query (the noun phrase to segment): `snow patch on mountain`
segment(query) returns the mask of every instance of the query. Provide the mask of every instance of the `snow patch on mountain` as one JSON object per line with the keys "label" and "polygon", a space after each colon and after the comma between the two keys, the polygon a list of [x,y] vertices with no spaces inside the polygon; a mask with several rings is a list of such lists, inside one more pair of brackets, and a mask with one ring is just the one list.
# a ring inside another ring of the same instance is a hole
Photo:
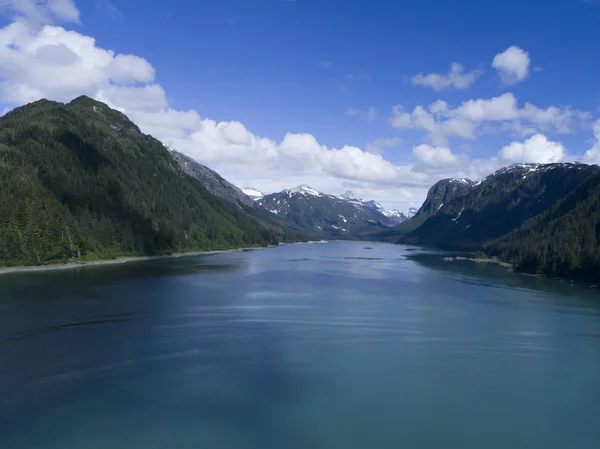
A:
{"label": "snow patch on mountain", "polygon": [[264,194],[258,190],[253,188],[248,187],[250,188],[243,188],[242,190],[244,194],[245,194],[254,200],[258,200],[264,196]]}
{"label": "snow patch on mountain", "polygon": [[291,189],[289,189],[285,191],[289,195],[294,194],[298,194],[310,196],[323,196],[324,194],[314,189],[307,185],[301,185]]}

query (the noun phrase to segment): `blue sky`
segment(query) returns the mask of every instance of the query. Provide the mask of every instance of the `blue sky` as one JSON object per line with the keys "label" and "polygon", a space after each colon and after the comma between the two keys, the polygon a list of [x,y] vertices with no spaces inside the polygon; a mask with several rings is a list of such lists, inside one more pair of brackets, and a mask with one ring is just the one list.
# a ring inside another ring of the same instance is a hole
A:
{"label": "blue sky", "polygon": [[[127,77],[107,75],[103,65],[81,73],[95,80],[100,72],[102,80],[66,86],[14,75],[14,64],[24,64],[15,54],[0,56],[0,75],[5,79],[2,103],[11,108],[41,95],[61,102],[79,93],[92,95],[127,113],[146,130],[170,145],[215,168],[242,186],[252,184],[264,190],[276,190],[303,181],[329,192],[350,189],[398,207],[420,204],[429,185],[444,176],[482,176],[507,163],[570,160],[598,161],[600,153],[594,131],[600,99],[597,74],[600,67],[600,3],[580,0],[486,2],[392,1],[260,0],[181,1],[101,0],[48,0],[44,6],[32,0],[4,0],[5,26],[21,22],[39,41],[65,44],[82,62],[98,60],[91,50],[84,55],[75,38],[94,37],[96,48],[145,60],[155,70],[130,68]],[[473,74],[467,86],[418,85],[416,74],[447,76],[452,62],[464,66],[459,75]],[[199,118],[186,129],[165,129],[160,117],[167,111],[195,111]],[[215,136],[206,119],[215,120],[215,129],[224,130],[220,123],[239,122],[250,137],[234,126],[235,138]],[[77,36],[49,37],[45,25],[74,32]],[[137,87],[135,100],[128,104],[116,89]],[[435,131],[414,111],[421,105],[434,122]],[[150,85],[162,91],[139,102],[140,93]],[[491,62],[512,46],[517,49],[495,68]],[[440,116],[432,112],[430,105],[440,100],[446,103]],[[26,38],[20,33],[15,47],[27,53]],[[480,99],[466,111],[460,104]],[[365,151],[337,151],[347,146]],[[389,146],[371,144],[386,138]],[[16,96],[15,85],[27,93]],[[490,101],[504,95],[502,104]],[[257,143],[260,136],[273,142]],[[313,135],[317,145],[305,135]]]}

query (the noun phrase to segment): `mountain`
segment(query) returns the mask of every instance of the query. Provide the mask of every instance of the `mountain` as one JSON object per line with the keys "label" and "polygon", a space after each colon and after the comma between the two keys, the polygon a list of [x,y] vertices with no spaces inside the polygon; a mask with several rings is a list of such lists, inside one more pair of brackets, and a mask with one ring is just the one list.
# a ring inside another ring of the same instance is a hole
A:
{"label": "mountain", "polygon": [[551,164],[515,164],[501,169],[476,183],[468,180],[443,180],[432,187],[422,207],[414,217],[388,232],[378,235],[383,240],[409,244],[429,245],[447,249],[471,251],[483,251],[486,255],[510,262],[517,271],[547,275],[600,283],[600,167],[577,163],[555,163]]}
{"label": "mountain", "polygon": [[355,237],[357,233],[370,229],[382,229],[397,224],[407,216],[397,211],[386,211],[381,205],[374,201],[366,201],[356,197],[350,191],[344,194],[332,195],[323,193],[306,185],[302,185],[294,188],[256,198],[256,203],[268,210],[294,229],[315,234],[320,236],[335,237]]}
{"label": "mountain", "polygon": [[254,208],[255,205],[251,198],[240,189],[220,176],[219,174],[189,157],[167,147],[171,152],[172,156],[183,172],[197,180],[212,194],[240,208]]}
{"label": "mountain", "polygon": [[406,212],[402,212],[395,209],[387,210],[382,210],[381,212],[390,219],[398,223],[401,223],[413,217],[418,213],[418,209],[414,208],[409,208]]}
{"label": "mountain", "polygon": [[[598,172],[598,167],[575,163],[556,163],[554,164],[515,164],[499,170],[477,183],[467,183],[465,192],[438,206],[438,210],[402,238],[403,243],[433,245],[444,248],[470,250],[481,249],[487,244],[509,233],[530,219],[547,210],[570,193],[593,174]],[[430,211],[437,206],[435,202],[428,205]]]}
{"label": "mountain", "polygon": [[489,255],[499,257],[512,263],[515,269],[519,271],[581,280],[598,284],[600,280],[600,173],[594,173],[564,198],[556,203],[549,209],[539,214],[508,234],[486,246],[485,250]]}
{"label": "mountain", "polygon": [[159,141],[144,133],[123,114],[87,97],[80,97],[70,103],[64,104],[43,100],[16,109],[0,117],[0,265],[40,264],[78,259],[111,258],[127,255],[148,255],[272,244],[300,238],[299,234],[271,220],[270,215],[258,210],[250,199],[235,187],[207,168],[178,153],[170,151]]}
{"label": "mountain", "polygon": [[[380,220],[387,226],[398,224],[412,217],[416,212],[416,208],[411,208],[406,212],[401,212],[395,209],[387,210],[382,207],[378,202],[371,200],[365,200],[356,197],[351,191],[347,191],[344,195],[331,195],[331,196],[345,200],[359,208],[371,213],[375,216],[375,218]],[[382,215],[388,219],[382,218]]]}
{"label": "mountain", "polygon": [[393,230],[381,234],[380,238],[397,240],[399,236],[406,235],[420,226],[430,217],[443,207],[454,199],[467,193],[475,185],[474,181],[464,178],[441,179],[429,189],[426,199],[420,209],[399,223],[400,224]]}

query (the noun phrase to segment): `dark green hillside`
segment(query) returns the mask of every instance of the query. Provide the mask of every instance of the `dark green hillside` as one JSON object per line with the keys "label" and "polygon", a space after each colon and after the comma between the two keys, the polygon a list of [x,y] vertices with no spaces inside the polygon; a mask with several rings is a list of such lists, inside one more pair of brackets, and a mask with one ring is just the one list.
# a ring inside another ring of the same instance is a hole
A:
{"label": "dark green hillside", "polygon": [[582,280],[596,283],[600,282],[600,174],[595,174],[566,197],[549,210],[528,221],[513,232],[493,243],[486,248],[489,254],[500,257],[513,263],[516,269],[520,271]]}
{"label": "dark green hillside", "polygon": [[257,217],[252,212],[213,195],[196,179],[184,173],[169,151],[157,140],[140,132],[139,128],[119,112],[89,98],[81,97],[66,105],[43,100],[15,109],[0,119],[0,265],[38,264],[82,258],[111,258],[123,255],[148,255],[271,244],[297,238],[296,234]]}
{"label": "dark green hillside", "polygon": [[484,179],[481,183],[470,188],[467,193],[448,202],[419,226],[402,239],[403,243],[433,245],[449,249],[476,250],[516,229],[525,222],[550,208],[558,201],[562,199],[598,171],[597,167],[580,164],[560,163],[562,164],[517,164],[500,170]]}

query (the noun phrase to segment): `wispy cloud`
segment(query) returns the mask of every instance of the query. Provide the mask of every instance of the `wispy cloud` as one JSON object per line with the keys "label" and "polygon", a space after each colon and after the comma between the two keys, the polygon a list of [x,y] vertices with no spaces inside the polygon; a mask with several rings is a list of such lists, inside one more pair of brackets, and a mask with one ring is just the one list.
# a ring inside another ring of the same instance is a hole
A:
{"label": "wispy cloud", "polygon": [[380,138],[366,144],[366,150],[371,153],[375,154],[379,154],[385,148],[393,147],[398,145],[402,143],[402,139],[398,137],[392,138]]}
{"label": "wispy cloud", "polygon": [[114,20],[116,19],[120,19],[124,18],[124,15],[114,4],[107,0],[97,0],[96,4],[97,8]]}
{"label": "wispy cloud", "polygon": [[329,68],[333,67],[334,63],[335,62],[330,61],[326,61],[326,62],[321,63],[321,67],[325,69],[329,69]]}
{"label": "wispy cloud", "polygon": [[466,72],[464,66],[458,63],[452,63],[449,72],[446,74],[431,73],[427,74],[420,73],[411,78],[412,85],[431,88],[438,92],[448,88],[462,89],[466,89],[475,82],[476,78],[480,75],[481,71],[477,70]]}
{"label": "wispy cloud", "polygon": [[345,115],[348,116],[357,116],[365,119],[369,121],[374,121],[377,117],[378,114],[376,109],[372,107],[371,107],[366,110],[362,110],[354,108],[348,108],[346,111]]}

